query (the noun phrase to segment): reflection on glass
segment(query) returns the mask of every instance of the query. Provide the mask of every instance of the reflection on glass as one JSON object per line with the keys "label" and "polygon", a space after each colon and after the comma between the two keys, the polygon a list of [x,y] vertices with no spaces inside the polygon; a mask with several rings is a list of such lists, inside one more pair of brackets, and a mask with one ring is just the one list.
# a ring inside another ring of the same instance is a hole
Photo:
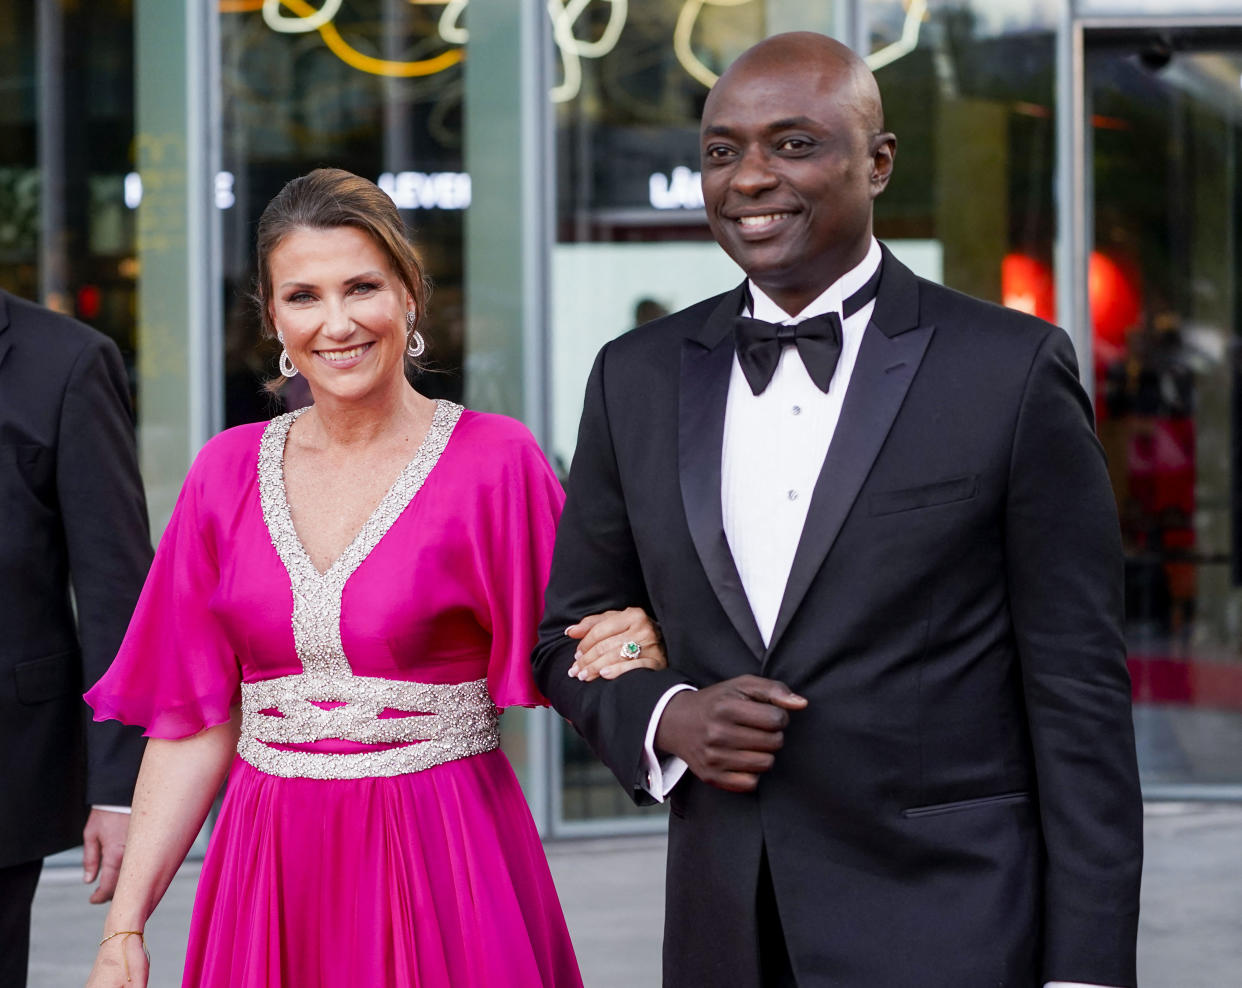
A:
{"label": "reflection on glass", "polygon": [[1239,313],[1236,299],[1242,207],[1237,177],[1242,99],[1242,35],[1186,33],[1156,35],[1136,31],[1096,35],[1087,62],[1094,151],[1095,241],[1089,281],[1094,348],[1099,434],[1108,454],[1126,551],[1127,634],[1134,682],[1141,767],[1146,783],[1242,783],[1242,660],[1242,573],[1238,568],[1239,507]]}
{"label": "reflection on glass", "polygon": [[134,109],[133,32],[132,4],[114,1],[88,4],[0,4],[0,205],[0,287],[74,316],[110,336],[119,346],[135,389],[135,306],[136,302],[135,211],[125,201],[124,176],[133,171]]}
{"label": "reflection on glass", "polygon": [[898,248],[905,240],[938,246],[944,283],[971,294],[1053,318],[1052,261],[1053,252],[1054,62],[1057,3],[923,3],[919,0],[867,0],[863,8],[873,63],[885,103],[886,126],[899,137],[894,179],[876,204],[876,235]]}

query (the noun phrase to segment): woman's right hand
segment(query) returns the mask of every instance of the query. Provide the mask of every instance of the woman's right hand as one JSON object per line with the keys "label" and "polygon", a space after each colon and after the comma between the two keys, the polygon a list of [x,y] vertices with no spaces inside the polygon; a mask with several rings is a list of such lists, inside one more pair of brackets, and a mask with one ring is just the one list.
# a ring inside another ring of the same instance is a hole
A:
{"label": "woman's right hand", "polygon": [[[659,627],[645,611],[637,606],[621,610],[612,610],[588,616],[566,629],[566,635],[579,641],[574,660],[568,674],[586,683],[598,678],[613,679],[631,670],[640,668],[665,669],[668,664]],[[626,646],[638,646],[632,654]]]}
{"label": "woman's right hand", "polygon": [[149,972],[149,962],[141,938],[137,935],[122,935],[107,940],[100,945],[92,971],[86,983],[86,988],[147,988]]}

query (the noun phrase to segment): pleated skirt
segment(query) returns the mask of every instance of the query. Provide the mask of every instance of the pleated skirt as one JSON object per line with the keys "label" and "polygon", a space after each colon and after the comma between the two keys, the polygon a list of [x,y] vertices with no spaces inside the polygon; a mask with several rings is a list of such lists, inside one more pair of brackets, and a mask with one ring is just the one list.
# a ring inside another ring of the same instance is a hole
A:
{"label": "pleated skirt", "polygon": [[187,988],[533,988],[581,988],[581,979],[546,859],[520,787],[505,756],[498,750],[398,777],[337,781],[284,779],[265,774],[239,759],[233,765],[223,806],[209,844],[193,912],[183,985]]}

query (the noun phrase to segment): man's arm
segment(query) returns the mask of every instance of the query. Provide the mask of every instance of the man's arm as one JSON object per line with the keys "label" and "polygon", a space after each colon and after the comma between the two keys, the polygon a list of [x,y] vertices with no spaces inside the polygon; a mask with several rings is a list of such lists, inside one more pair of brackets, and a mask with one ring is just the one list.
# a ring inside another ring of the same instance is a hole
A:
{"label": "man's arm", "polygon": [[[85,348],[73,367],[64,396],[58,439],[57,484],[77,613],[84,686],[94,685],[115,657],[150,564],[151,553],[145,500],[139,471],[126,376],[119,353],[111,342],[101,339]],[[87,801],[93,805],[129,805],[144,746],[141,730],[112,723],[87,722]],[[106,901],[112,894],[129,820],[126,815],[94,808],[84,833],[84,874],[86,881],[101,880],[91,901]]]}
{"label": "man's arm", "polygon": [[1032,363],[1015,431],[1006,508],[1005,546],[1010,610],[1020,659],[1046,853],[1043,975],[1046,979],[1128,986],[1135,983],[1135,952],[1142,850],[1142,815],[1123,636],[1123,559],[1113,495],[1086,398],[1078,384],[1076,358],[1067,336],[1058,329],[1047,336]]}
{"label": "man's arm", "polygon": [[[654,794],[646,742],[653,726],[651,717],[671,689],[688,681],[673,670],[634,670],[614,680],[583,683],[570,676],[576,643],[563,632],[585,615],[637,604],[653,614],[628,516],[626,496],[608,412],[606,365],[609,347],[599,353],[589,381],[564,511],[560,522],[539,642],[533,654],[537,684],[556,709],[572,723],[638,803],[651,802]],[[752,790],[782,744],[782,733],[790,710],[800,710],[806,703],[780,683],[745,675],[695,691],[682,691],[669,698],[653,730],[656,753],[681,757],[698,778],[724,789]],[[667,511],[681,511],[680,503],[660,507]]]}
{"label": "man's arm", "polygon": [[638,803],[652,801],[643,788],[646,775],[643,756],[643,744],[650,715],[666,690],[687,680],[673,670],[635,669],[615,679],[583,683],[569,675],[577,643],[564,630],[587,615],[638,605],[653,614],[629,520],[605,395],[607,345],[600,353],[589,378],[564,511],[559,524],[540,637],[533,654],[536,683],[555,709],[570,721]]}

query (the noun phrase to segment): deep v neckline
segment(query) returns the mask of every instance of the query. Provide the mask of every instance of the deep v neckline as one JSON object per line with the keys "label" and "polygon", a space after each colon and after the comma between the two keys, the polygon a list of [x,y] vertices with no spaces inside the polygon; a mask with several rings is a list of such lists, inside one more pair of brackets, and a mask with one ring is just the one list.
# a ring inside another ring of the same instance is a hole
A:
{"label": "deep v neckline", "polygon": [[462,412],[462,406],[439,398],[428,430],[411,459],[399,474],[352,539],[327,568],[321,571],[314,564],[294,525],[284,478],[284,459],[288,436],[293,423],[306,409],[299,409],[273,419],[264,430],[259,453],[259,487],[264,519],[274,547],[284,563],[295,589],[308,580],[341,588],[352,573],[365,560],[415,496],[442,453]]}

